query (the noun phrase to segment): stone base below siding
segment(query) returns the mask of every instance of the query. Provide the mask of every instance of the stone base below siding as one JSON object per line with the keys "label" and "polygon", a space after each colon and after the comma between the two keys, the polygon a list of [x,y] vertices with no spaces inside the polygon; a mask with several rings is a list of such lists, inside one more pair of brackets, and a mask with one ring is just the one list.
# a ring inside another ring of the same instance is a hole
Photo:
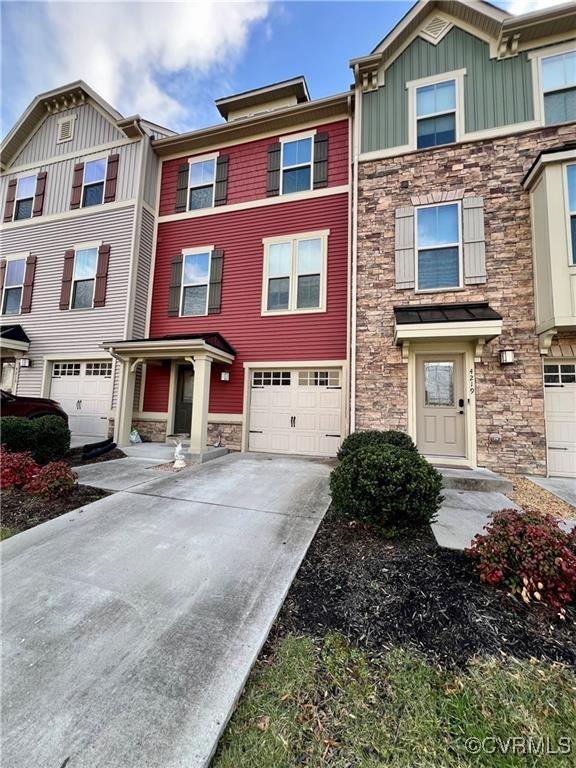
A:
{"label": "stone base below siding", "polygon": [[212,445],[220,439],[221,446],[237,451],[241,450],[242,424],[218,423],[209,423],[208,428],[208,444]]}
{"label": "stone base below siding", "polygon": [[[164,420],[145,420],[137,419],[132,421],[132,428],[137,429],[143,442],[166,442],[166,426],[167,422]],[[114,431],[114,419],[109,419],[108,437],[113,437]]]}

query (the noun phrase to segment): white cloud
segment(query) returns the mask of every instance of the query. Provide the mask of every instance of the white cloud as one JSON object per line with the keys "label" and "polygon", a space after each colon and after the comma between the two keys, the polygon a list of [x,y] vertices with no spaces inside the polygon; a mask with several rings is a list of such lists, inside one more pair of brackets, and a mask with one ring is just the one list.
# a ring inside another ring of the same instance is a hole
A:
{"label": "white cloud", "polygon": [[250,2],[216,2],[212,0],[197,2],[83,2],[52,2],[44,5],[42,39],[48,43],[30,50],[21,62],[26,89],[33,95],[42,90],[82,78],[108,101],[126,114],[138,112],[152,120],[178,128],[185,127],[194,113],[193,87],[185,89],[184,81],[214,73],[217,78],[225,77],[245,48],[252,27],[267,16],[270,4],[265,0]]}
{"label": "white cloud", "polygon": [[507,10],[511,13],[517,15],[528,13],[534,11],[541,10],[556,5],[562,4],[567,2],[567,0],[511,0],[511,2],[507,3]]}

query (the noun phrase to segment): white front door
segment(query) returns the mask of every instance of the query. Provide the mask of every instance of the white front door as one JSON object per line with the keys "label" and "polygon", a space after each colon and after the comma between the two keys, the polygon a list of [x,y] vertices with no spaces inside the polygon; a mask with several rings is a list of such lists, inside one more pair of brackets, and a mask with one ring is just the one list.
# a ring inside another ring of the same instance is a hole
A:
{"label": "white front door", "polygon": [[416,355],[416,409],[417,447],[422,454],[433,457],[461,458],[466,456],[466,429],[464,379],[464,354],[447,354],[445,355]]}
{"label": "white front door", "polygon": [[545,405],[547,444],[547,455],[548,475],[557,476],[576,477],[576,360],[561,360],[557,362],[544,362]]}
{"label": "white front door", "polygon": [[251,395],[248,448],[254,451],[321,456],[335,456],[341,441],[342,405],[342,373],[340,369],[330,369],[306,370],[260,370],[251,372]]}
{"label": "white front door", "polygon": [[108,435],[108,414],[111,406],[113,361],[63,361],[53,362],[50,397],[58,402],[69,416],[69,427],[73,436],[102,439]]}

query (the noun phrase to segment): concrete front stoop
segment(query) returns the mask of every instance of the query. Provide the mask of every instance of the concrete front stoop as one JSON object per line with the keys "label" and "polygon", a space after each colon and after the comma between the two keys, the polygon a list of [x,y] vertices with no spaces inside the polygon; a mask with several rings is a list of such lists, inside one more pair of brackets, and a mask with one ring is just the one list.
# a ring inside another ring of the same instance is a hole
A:
{"label": "concrete front stoop", "polygon": [[450,489],[470,491],[478,491],[499,492],[505,494],[512,491],[513,485],[511,481],[490,470],[482,468],[468,469],[438,468],[443,477],[443,488]]}

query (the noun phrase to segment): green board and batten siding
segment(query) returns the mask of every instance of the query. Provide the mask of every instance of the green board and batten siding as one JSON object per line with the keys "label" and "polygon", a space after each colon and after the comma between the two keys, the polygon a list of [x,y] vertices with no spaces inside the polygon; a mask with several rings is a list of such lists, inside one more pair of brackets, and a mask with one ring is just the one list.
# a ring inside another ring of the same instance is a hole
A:
{"label": "green board and batten siding", "polygon": [[526,53],[504,60],[491,59],[488,44],[476,37],[455,27],[435,46],[418,37],[392,64],[385,72],[385,85],[362,96],[362,151],[367,152],[407,145],[408,141],[408,94],[406,82],[465,68],[467,72],[464,83],[465,125],[467,133],[528,121],[534,118],[531,63]]}

